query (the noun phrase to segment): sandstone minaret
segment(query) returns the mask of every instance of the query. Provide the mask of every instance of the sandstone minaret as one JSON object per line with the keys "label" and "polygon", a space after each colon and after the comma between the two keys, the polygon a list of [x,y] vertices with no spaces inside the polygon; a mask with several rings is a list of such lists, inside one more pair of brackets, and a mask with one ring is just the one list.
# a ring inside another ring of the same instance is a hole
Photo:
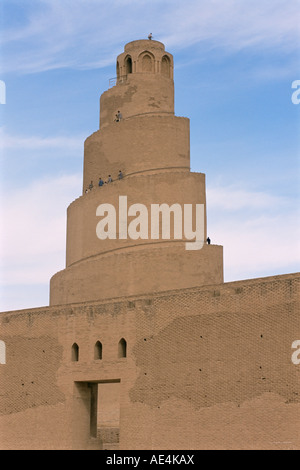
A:
{"label": "sandstone minaret", "polygon": [[[118,212],[120,196],[126,196],[128,208],[134,204],[142,204],[149,209],[149,218],[152,204],[179,204],[183,209],[185,204],[204,204],[204,239],[206,239],[206,207],[205,174],[190,172],[189,119],[175,116],[174,109],[173,56],[166,51],[162,43],[152,40],[138,40],[127,44],[123,53],[117,57],[117,76],[115,85],[102,94],[100,101],[100,129],[85,140],[84,152],[83,195],[69,205],[67,215],[67,237],[66,268],[52,276],[50,287],[50,304],[54,305],[89,301],[206,285],[223,282],[223,255],[221,246],[205,245],[199,250],[186,250],[186,239],[177,240],[171,230],[171,239],[151,238],[149,219],[149,238],[122,238]],[[97,237],[96,229],[99,218],[96,214],[97,207],[102,204],[109,204],[116,208],[116,238],[101,240]],[[100,177],[106,182],[110,174],[114,182],[98,187],[98,181]],[[117,123],[115,117],[119,110],[123,118]],[[85,193],[92,180],[94,187],[89,193]],[[118,181],[119,169],[123,172],[124,178]],[[128,224],[135,218],[128,216]]]}

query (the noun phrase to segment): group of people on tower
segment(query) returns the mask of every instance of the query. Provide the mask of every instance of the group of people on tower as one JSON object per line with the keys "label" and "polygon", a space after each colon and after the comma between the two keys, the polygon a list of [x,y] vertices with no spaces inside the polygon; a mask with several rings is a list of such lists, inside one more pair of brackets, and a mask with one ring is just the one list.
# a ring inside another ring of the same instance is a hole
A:
{"label": "group of people on tower", "polygon": [[115,116],[115,122],[119,122],[121,121],[123,117],[121,112],[120,111],[119,109],[117,113]]}
{"label": "group of people on tower", "polygon": [[[113,180],[111,175],[108,175],[108,177],[107,181],[105,181],[100,177],[98,182],[98,186],[101,187],[105,184],[113,183]],[[85,191],[86,194],[90,192],[94,187],[94,184],[92,179],[91,181],[88,188]],[[123,172],[120,170],[119,169],[118,180],[124,179],[123,178]]]}

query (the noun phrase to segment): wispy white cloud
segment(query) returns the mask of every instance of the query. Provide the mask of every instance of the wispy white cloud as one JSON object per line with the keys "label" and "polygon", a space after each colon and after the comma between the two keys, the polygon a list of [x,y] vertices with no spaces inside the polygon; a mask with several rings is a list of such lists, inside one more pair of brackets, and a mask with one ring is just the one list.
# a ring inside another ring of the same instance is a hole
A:
{"label": "wispy white cloud", "polygon": [[[177,0],[128,1],[84,0],[43,0],[38,2],[30,1],[25,7],[24,21],[22,25],[11,26],[8,18],[7,25],[0,41],[5,58],[3,71],[34,72],[64,67],[83,68],[103,67],[114,62],[116,54],[121,52],[119,47],[129,40],[146,37],[151,29],[155,38],[166,43],[167,47],[173,50],[185,48],[197,44],[204,44],[206,49],[221,48],[230,52],[247,48],[255,48],[260,49],[271,48],[275,51],[296,51],[299,43],[299,0],[290,1],[282,0],[226,0],[189,0],[185,2]],[[12,2],[17,10],[19,2]],[[11,2],[11,0],[4,0],[4,5]]]}
{"label": "wispy white cloud", "polygon": [[207,191],[207,196],[210,209],[216,209],[228,212],[232,212],[240,210],[255,210],[261,212],[264,210],[269,210],[274,211],[282,210],[283,207],[288,207],[291,202],[289,198],[281,196],[278,196],[261,191],[249,190],[237,185],[232,185],[230,186],[221,186],[209,187]]}
{"label": "wispy white cloud", "polygon": [[231,216],[227,221],[219,222],[215,220],[210,224],[212,231],[216,236],[211,238],[224,246],[224,268],[226,281],[250,278],[262,277],[270,275],[281,274],[292,272],[299,271],[300,267],[300,237],[299,214],[287,214],[281,213],[276,216],[264,217],[258,214],[257,218],[253,218],[246,223],[238,220]]}
{"label": "wispy white cloud", "polygon": [[45,149],[54,150],[52,149],[71,150],[76,151],[80,156],[82,151],[83,146],[83,142],[85,138],[83,135],[74,137],[62,136],[49,137],[35,136],[27,136],[13,135],[6,133],[3,127],[0,130],[0,151],[11,150],[16,150],[20,149],[25,150],[41,150]]}
{"label": "wispy white cloud", "polygon": [[285,197],[275,196],[266,192],[249,190],[246,188],[220,186],[208,188],[207,195],[209,211],[208,225],[209,233],[213,243],[224,245],[224,255],[225,281],[292,272],[300,269],[300,214],[299,203],[296,199]]}
{"label": "wispy white cloud", "polygon": [[66,207],[79,195],[81,184],[81,175],[72,175],[36,181],[26,187],[16,188],[10,193],[1,194],[0,205],[0,220],[2,221],[0,231],[1,272],[2,284],[7,285],[48,283],[51,275],[64,267],[65,249]]}
{"label": "wispy white cloud", "polygon": [[214,46],[237,50],[249,47],[280,47],[296,49],[299,36],[299,4],[298,0],[288,3],[283,0],[275,0],[271,2],[267,0],[258,1],[254,0],[250,2],[245,0],[229,0],[225,2],[221,0],[205,1],[179,2],[175,11],[171,13],[169,31],[166,35],[169,44],[184,46],[185,42],[194,44],[200,41],[210,41]]}

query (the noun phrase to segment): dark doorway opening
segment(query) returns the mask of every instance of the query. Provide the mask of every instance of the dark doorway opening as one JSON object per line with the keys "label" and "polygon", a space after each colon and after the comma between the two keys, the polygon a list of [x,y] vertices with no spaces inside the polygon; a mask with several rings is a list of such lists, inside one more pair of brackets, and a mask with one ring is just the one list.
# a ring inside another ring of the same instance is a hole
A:
{"label": "dark doorway opening", "polygon": [[90,390],[90,437],[98,440],[102,450],[119,450],[120,422],[120,380],[113,380],[94,383],[87,383]]}
{"label": "dark doorway opening", "polygon": [[120,425],[120,380],[119,382],[103,383],[98,383],[98,401],[97,424],[97,435],[103,445],[103,449],[112,450],[117,450],[119,447]]}
{"label": "dark doorway opening", "polygon": [[74,449],[97,450],[119,450],[120,422],[121,396],[121,383],[120,379],[113,379],[111,380],[76,381],[74,389],[73,414],[73,421],[74,425],[73,432],[73,443]]}

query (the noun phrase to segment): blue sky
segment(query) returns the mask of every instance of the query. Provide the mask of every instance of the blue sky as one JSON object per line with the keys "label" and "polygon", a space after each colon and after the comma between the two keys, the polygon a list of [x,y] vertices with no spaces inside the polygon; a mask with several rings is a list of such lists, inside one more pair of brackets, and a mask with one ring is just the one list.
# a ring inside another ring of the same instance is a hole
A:
{"label": "blue sky", "polygon": [[6,310],[48,305],[49,279],[57,271],[64,268],[66,207],[81,191],[84,139],[99,128],[99,95],[108,88],[108,79],[115,76],[115,61],[128,41],[146,38],[149,32],[166,46],[166,50],[175,56],[175,111],[177,115],[189,117],[191,121],[191,170],[206,173],[207,189],[208,231],[213,243],[224,245],[224,267],[225,281],[281,274],[299,271],[300,246],[299,205],[300,159],[300,106],[292,103],[292,82],[300,79],[300,2],[296,0],[117,0],[0,0],[0,79],[6,83],[6,104],[0,104],[0,156],[1,160],[0,237],[1,261],[0,310]]}

